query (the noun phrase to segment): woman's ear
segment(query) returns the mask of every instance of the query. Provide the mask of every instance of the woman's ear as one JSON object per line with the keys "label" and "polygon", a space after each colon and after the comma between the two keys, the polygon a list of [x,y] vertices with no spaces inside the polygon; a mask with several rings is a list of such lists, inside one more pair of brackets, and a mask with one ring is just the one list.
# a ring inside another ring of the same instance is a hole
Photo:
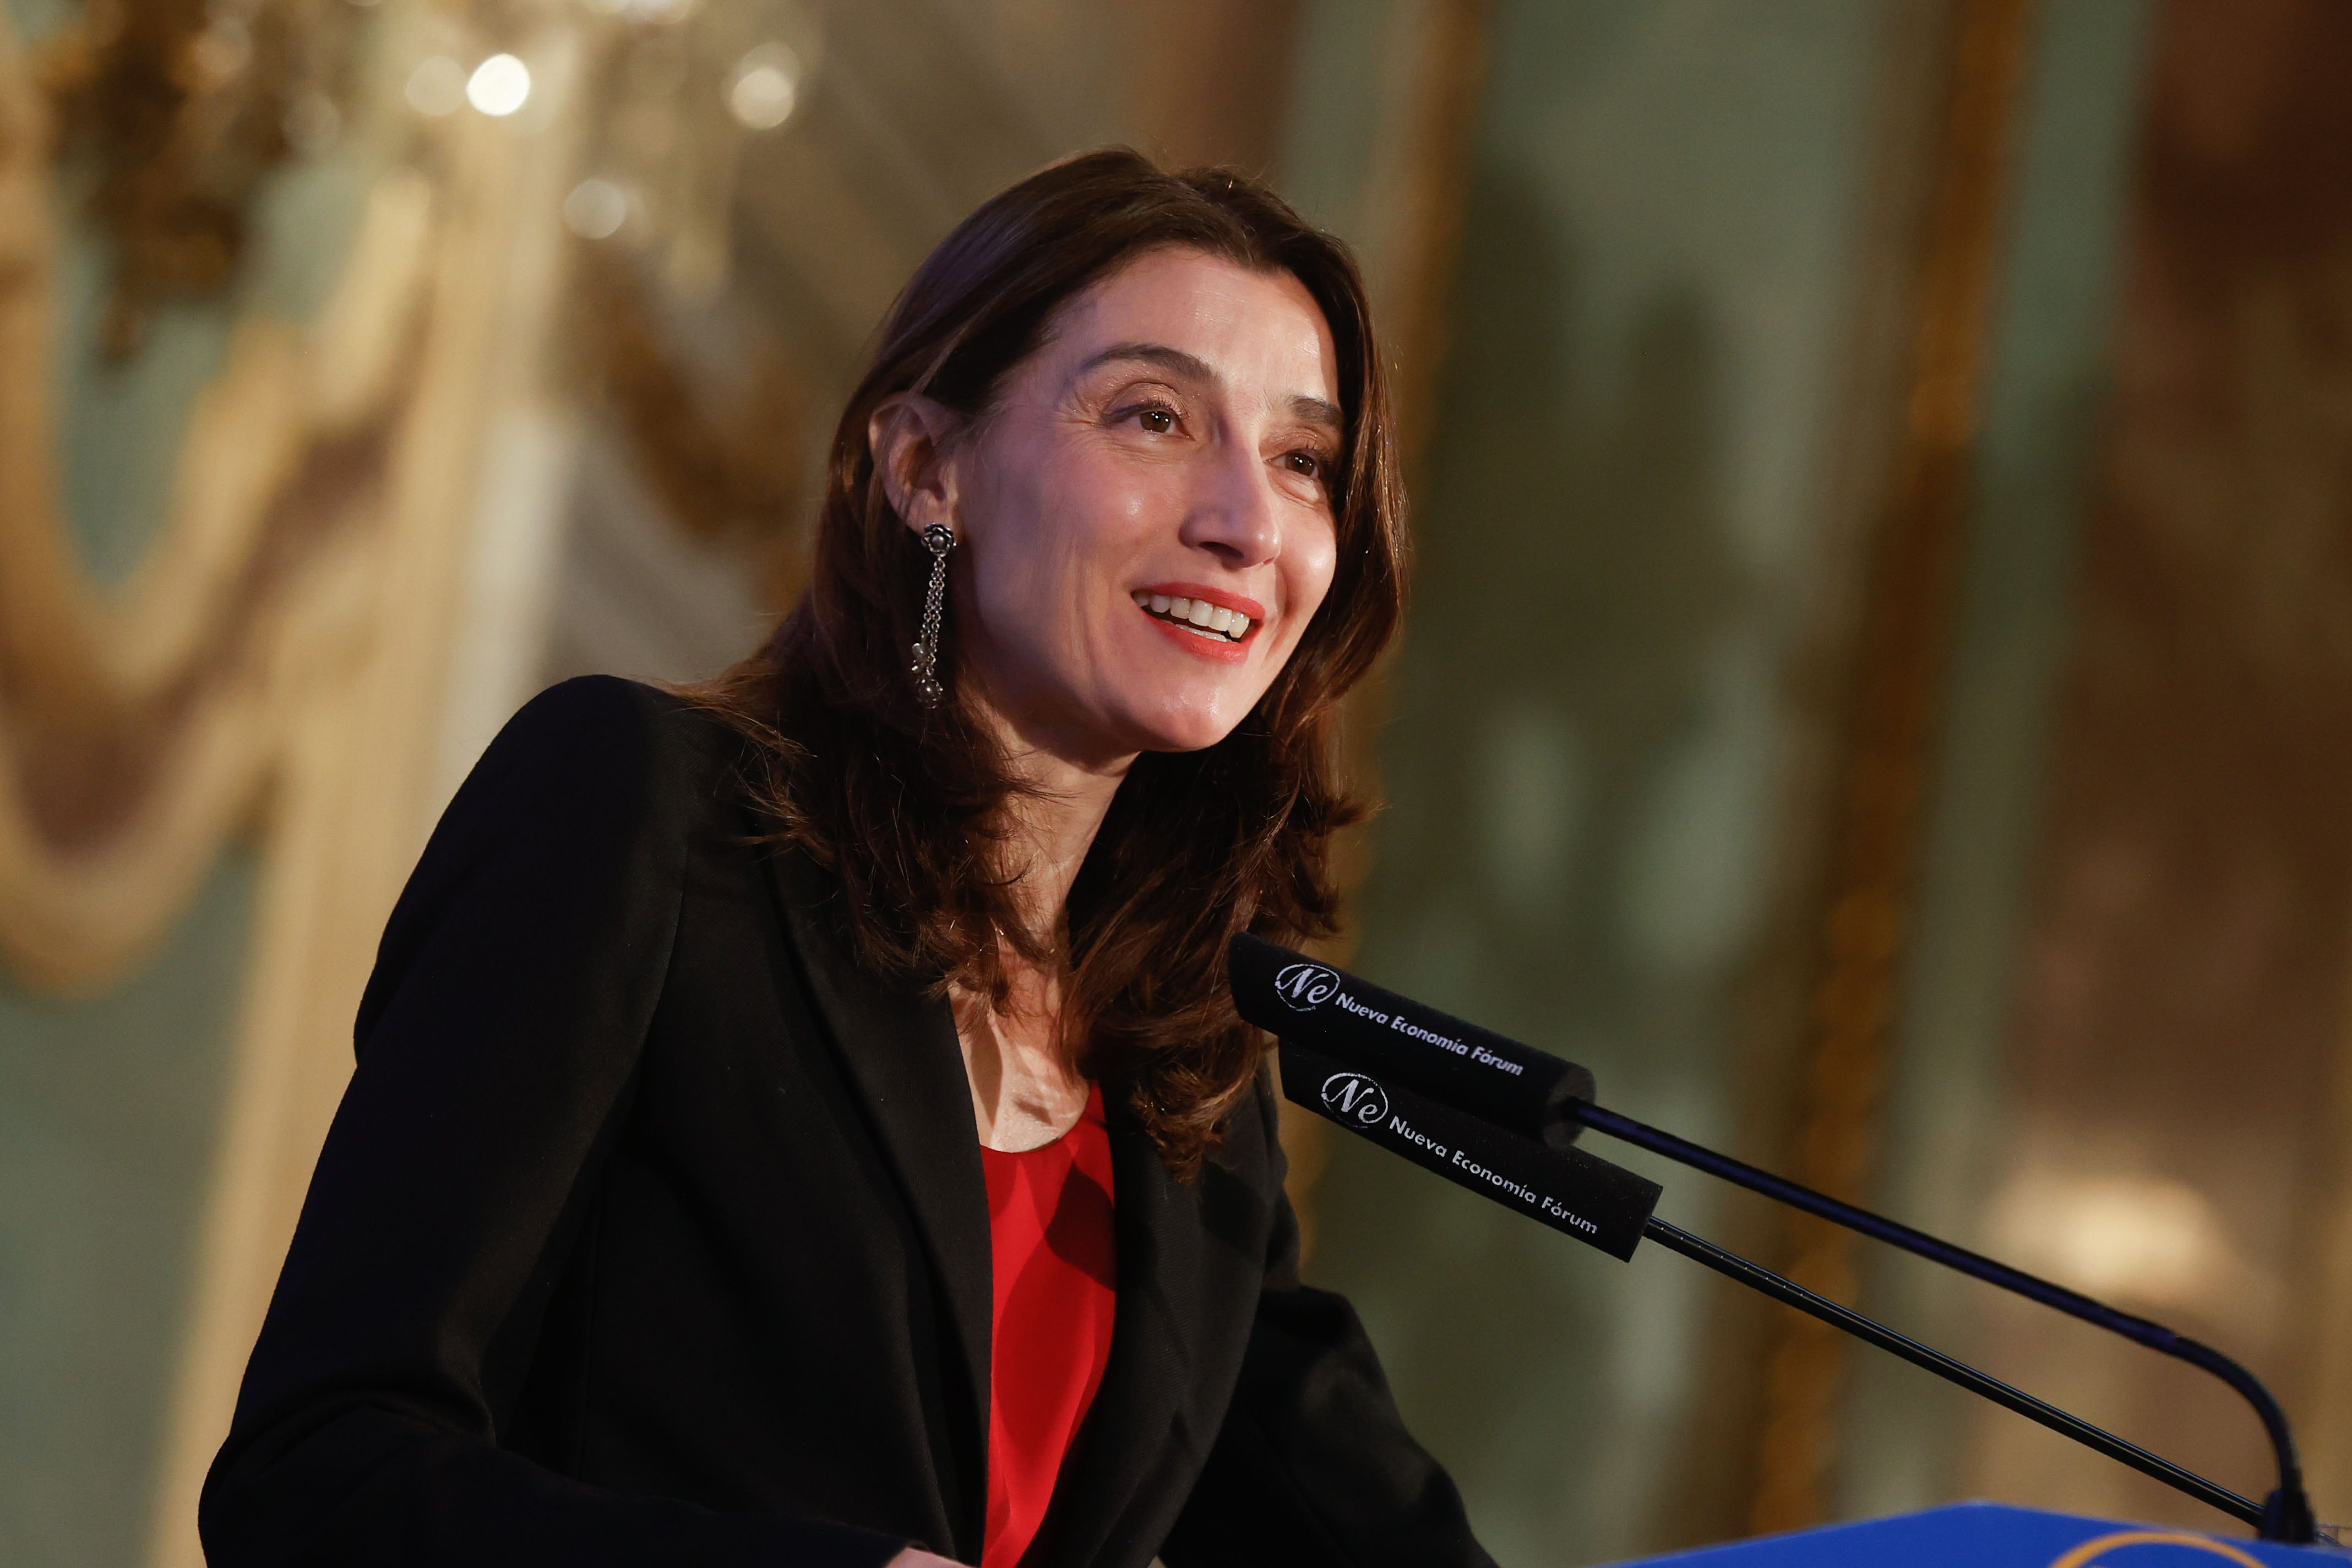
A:
{"label": "woman's ear", "polygon": [[933,522],[959,529],[957,479],[951,443],[965,423],[963,416],[933,399],[917,393],[900,393],[883,400],[868,419],[868,441],[886,497],[904,524],[918,534]]}

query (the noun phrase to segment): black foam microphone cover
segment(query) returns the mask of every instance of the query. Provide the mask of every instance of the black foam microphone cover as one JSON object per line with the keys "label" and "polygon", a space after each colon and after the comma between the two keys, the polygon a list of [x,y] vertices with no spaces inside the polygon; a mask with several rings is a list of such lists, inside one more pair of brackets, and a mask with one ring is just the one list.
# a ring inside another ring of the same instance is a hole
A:
{"label": "black foam microphone cover", "polygon": [[1594,1079],[1585,1068],[1391,993],[1282,946],[1243,932],[1229,943],[1230,984],[1237,1011],[1250,1024],[1354,1066],[1367,1066],[1413,1090],[1557,1149],[1573,1143],[1580,1129],[1569,1110],[1570,1101],[1595,1100]]}
{"label": "black foam microphone cover", "polygon": [[1290,1039],[1284,1039],[1277,1052],[1286,1097],[1348,1130],[1463,1186],[1624,1261],[1632,1259],[1663,1190],[1654,1183],[1580,1150],[1553,1148],[1395,1083],[1387,1083]]}

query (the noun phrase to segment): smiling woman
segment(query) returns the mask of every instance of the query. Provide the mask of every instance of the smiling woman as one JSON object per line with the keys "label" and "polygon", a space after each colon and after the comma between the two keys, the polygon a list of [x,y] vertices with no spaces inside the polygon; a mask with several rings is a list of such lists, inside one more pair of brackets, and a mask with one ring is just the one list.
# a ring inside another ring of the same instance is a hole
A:
{"label": "smiling woman", "polygon": [[[964,997],[963,1029],[1003,1044],[972,1068],[982,1122],[1008,1114],[1013,1138],[1050,1138],[1092,1079],[1113,1082],[1174,1171],[1189,1175],[1253,1078],[1260,1046],[1224,996],[1223,944],[1234,928],[1320,934],[1335,909],[1325,862],[1330,836],[1358,815],[1337,785],[1331,742],[1338,700],[1394,632],[1402,586],[1401,514],[1386,396],[1361,282],[1345,252],[1257,185],[1222,171],[1170,177],[1130,153],[1104,153],[1058,164],[995,198],[946,240],[908,285],[836,431],[810,594],[761,654],[719,682],[709,700],[760,748],[772,812],[843,886],[860,956],[881,970],[945,975]],[[931,560],[918,537],[933,527],[953,534],[939,672],[957,700],[929,710],[903,673]],[[1033,1117],[1023,1107],[1040,1094],[1062,1112]],[[1014,1092],[991,1095],[1000,1057]]]}
{"label": "smiling woman", "polygon": [[392,919],[359,1018],[360,1056],[204,1502],[214,1563],[919,1564],[1484,1564],[1452,1482],[1405,1432],[1348,1304],[1302,1285],[1261,1040],[1231,1010],[1222,953],[1239,930],[1293,942],[1331,927],[1330,837],[1358,814],[1335,779],[1334,710],[1395,629],[1402,564],[1389,415],[1362,285],[1346,252],[1254,182],[1222,170],[1171,175],[1121,150],[1055,164],[993,199],[952,233],[901,293],[835,434],[809,590],[762,651],[705,689],[679,695],[604,679],[557,687],[512,721],[450,807]]}

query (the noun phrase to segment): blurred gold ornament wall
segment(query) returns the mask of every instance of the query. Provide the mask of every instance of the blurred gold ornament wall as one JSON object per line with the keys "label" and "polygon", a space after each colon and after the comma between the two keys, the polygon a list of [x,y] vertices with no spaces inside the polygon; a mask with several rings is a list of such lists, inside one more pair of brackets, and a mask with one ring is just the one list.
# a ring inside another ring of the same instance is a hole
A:
{"label": "blurred gold ornament wall", "polygon": [[[2065,1048],[2086,1083],[2097,1053],[2016,1026],[2019,954],[2071,930],[2034,902],[2049,733],[2070,647],[2100,647],[2068,574],[2098,422],[2151,37],[2189,83],[2229,51],[2181,46],[2178,17],[2228,13],[2231,0],[1210,0],[1150,10],[1055,0],[0,0],[0,1559],[193,1563],[193,1504],[350,1058],[349,1022],[383,915],[446,795],[507,714],[544,682],[589,669],[688,679],[737,657],[792,595],[831,417],[898,283],[972,204],[1053,155],[1108,141],[1261,167],[1364,256],[1400,371],[1423,566],[1406,645],[1349,728],[1394,800],[1359,854],[1358,961],[1370,973],[1599,1067],[1611,1100],[2001,1249],[2004,1139],[2078,1131],[2087,1095],[2036,1088]],[[1611,1272],[1392,1163],[1298,1143],[1317,1278],[1357,1293],[1410,1418],[1459,1475],[1492,1547],[1512,1563],[1587,1561],[1774,1523],[2084,1474],[1663,1260]],[[2336,1496],[2346,1484],[2346,1247],[2297,1286],[2285,1373]],[[1728,1203],[1724,1232],[1965,1352],[1979,1332],[1968,1299],[1874,1270]],[[2321,467],[2332,362],[2268,379],[2245,449],[2312,419],[2282,463]],[[2246,351],[2314,343],[2331,272],[2249,291]],[[2333,958],[2300,966],[2305,1078],[2334,1042]],[[2312,1112],[2299,1213],[2352,1214]],[[2059,1377],[2065,1346],[1991,1321],[1982,1342]],[[2068,946],[2123,994],[2150,966]],[[2183,537],[2252,538],[2214,509]],[[2187,1163],[2168,1177],[2210,1204],[2223,1188]],[[2124,797],[2165,786],[2073,763]],[[2271,25],[2325,7],[2264,0]]]}
{"label": "blurred gold ornament wall", "polygon": [[[0,1124],[35,1134],[0,1153],[1,1449],[39,1460],[0,1487],[0,1556],[194,1563],[194,1505],[350,1059],[350,1020],[384,915],[445,797],[504,717],[545,681],[593,668],[670,679],[705,674],[747,648],[790,595],[829,416],[897,285],[945,228],[993,189],[1072,148],[1131,139],[1174,160],[1276,161],[1304,9],[1226,0],[1150,16],[1064,0],[823,5],[787,0],[16,0],[0,10]],[[1339,179],[1381,285],[1433,339],[1449,148],[1459,142],[1478,6],[1385,0],[1342,19],[1360,44],[1345,68],[1380,132]],[[182,1153],[125,1173],[137,1218],[90,1184],[161,1124]],[[106,1078],[164,1063],[183,1103]],[[121,1323],[92,1305],[126,1288],[144,1300]],[[188,988],[198,980],[226,998],[215,1025]],[[1374,158],[1392,217],[1353,163]],[[213,931],[186,957],[191,909]]]}
{"label": "blurred gold ornament wall", "polygon": [[[209,1193],[203,1203],[182,1370],[167,1404],[153,1530],[155,1562],[195,1562],[194,1491],[220,1432],[316,1147],[348,1069],[349,1014],[386,910],[429,822],[442,777],[443,692],[468,609],[470,534],[488,434],[530,398],[556,240],[529,217],[556,198],[567,133],[562,52],[542,59],[540,100],[517,116],[408,114],[389,66],[431,13],[393,5],[375,16],[330,0],[317,6],[94,8],[32,46],[0,16],[0,948],[25,984],[96,993],[154,950],[233,835],[249,831],[261,854],[258,903]],[[163,504],[127,576],[99,582],[84,564],[59,479],[55,363],[100,354],[135,377],[154,313],[225,303],[230,321],[216,367],[185,410]],[[300,151],[331,162],[352,216],[343,242],[322,247],[320,232],[257,234],[259,189],[274,164]],[[87,339],[58,342],[64,234],[78,223],[103,236],[112,299]],[[269,243],[331,251],[313,309],[289,316],[249,289],[251,249]],[[308,41],[344,55],[313,82],[290,67]]]}

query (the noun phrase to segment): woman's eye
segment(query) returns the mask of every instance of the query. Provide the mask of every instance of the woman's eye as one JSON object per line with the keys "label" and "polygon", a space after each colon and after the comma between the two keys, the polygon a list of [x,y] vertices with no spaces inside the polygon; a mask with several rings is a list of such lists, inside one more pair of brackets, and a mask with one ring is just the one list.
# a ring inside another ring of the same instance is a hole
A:
{"label": "woman's eye", "polygon": [[1137,416],[1139,426],[1152,434],[1172,434],[1176,425],[1176,416],[1171,409],[1154,406],[1139,410]]}
{"label": "woman's eye", "polygon": [[1319,478],[1323,468],[1323,460],[1318,454],[1309,451],[1295,451],[1285,455],[1283,461],[1294,472],[1308,478]]}

